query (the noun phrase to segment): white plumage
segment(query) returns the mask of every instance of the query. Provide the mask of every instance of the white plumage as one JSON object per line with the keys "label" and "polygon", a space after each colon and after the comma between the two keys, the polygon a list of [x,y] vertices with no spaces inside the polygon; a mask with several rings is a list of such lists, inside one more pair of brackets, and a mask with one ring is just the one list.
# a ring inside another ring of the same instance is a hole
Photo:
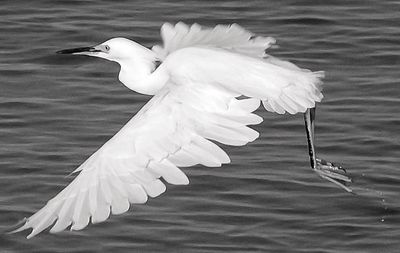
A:
{"label": "white plumage", "polygon": [[[56,222],[49,232],[59,232],[71,225],[71,230],[80,230],[87,226],[91,219],[93,223],[105,221],[111,214],[121,214],[129,209],[130,203],[137,204],[145,203],[149,197],[157,197],[166,190],[165,182],[177,185],[186,185],[190,181],[180,168],[200,164],[211,167],[220,166],[231,161],[228,156],[214,141],[230,145],[240,146],[255,140],[260,134],[247,126],[262,123],[262,118],[253,113],[260,106],[260,100],[268,111],[280,113],[288,112],[292,114],[306,111],[322,99],[319,85],[323,72],[313,72],[299,68],[288,62],[282,61],[265,54],[265,50],[276,41],[271,37],[256,37],[238,25],[225,26],[219,25],[211,29],[195,24],[190,27],[182,23],[174,25],[164,24],[161,29],[163,46],[156,46],[150,50],[132,41],[121,38],[114,38],[90,49],[65,50],[60,53],[82,54],[99,57],[118,62],[122,66],[119,78],[127,87],[141,93],[155,95],[152,99],[112,138],[84,162],[75,172],[81,172],[68,186],[25,222],[16,232],[30,228],[34,229],[28,237],[32,237]],[[155,70],[155,61],[162,61],[161,65]],[[239,99],[240,95],[249,98]]]}

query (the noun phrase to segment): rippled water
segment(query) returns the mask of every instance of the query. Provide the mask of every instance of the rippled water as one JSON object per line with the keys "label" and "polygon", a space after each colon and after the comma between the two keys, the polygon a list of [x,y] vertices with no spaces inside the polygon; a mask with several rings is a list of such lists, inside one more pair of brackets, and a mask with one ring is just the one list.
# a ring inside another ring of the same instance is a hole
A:
{"label": "rippled water", "polygon": [[355,178],[358,195],[351,195],[318,178],[309,168],[302,115],[281,116],[259,111],[266,121],[255,128],[262,133],[258,140],[244,148],[226,147],[233,163],[219,168],[207,168],[198,166],[185,170],[191,179],[190,186],[170,186],[163,196],[149,201],[146,205],[134,205],[129,212],[78,232],[65,232],[55,235],[44,233],[30,240],[25,239],[26,233],[0,236],[0,252],[336,252],[398,252],[400,233],[400,170],[399,165],[400,81],[400,6],[398,1],[311,1],[126,1],[44,1],[3,1],[0,8],[0,229],[4,231],[42,206],[71,180],[67,175],[118,130],[149,98],[129,91],[116,80],[118,65],[98,59],[79,57],[64,57],[53,54],[57,50],[70,47],[92,45],[116,36],[128,37],[149,46],[160,41],[159,28],[163,22],[195,22],[211,26],[220,23],[237,23],[256,33],[276,37],[281,48],[272,50],[272,54],[292,61],[303,67],[327,72],[324,91],[325,97],[317,112],[317,148],[321,157],[342,163]]}

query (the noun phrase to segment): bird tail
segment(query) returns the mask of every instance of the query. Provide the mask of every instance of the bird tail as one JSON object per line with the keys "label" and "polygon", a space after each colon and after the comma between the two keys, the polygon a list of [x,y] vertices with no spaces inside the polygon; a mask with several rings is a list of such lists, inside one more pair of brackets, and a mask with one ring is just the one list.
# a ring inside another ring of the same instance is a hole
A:
{"label": "bird tail", "polygon": [[[320,102],[323,98],[322,89],[322,79],[325,75],[323,71],[312,72],[308,70],[301,69],[292,72],[288,80],[294,80],[291,82],[289,81],[287,86],[283,88],[278,96],[272,97],[262,101],[264,108],[269,111],[283,114],[286,112],[293,114],[300,112],[304,113],[309,108],[315,107],[316,102]],[[285,62],[285,64],[292,64],[288,62]]]}

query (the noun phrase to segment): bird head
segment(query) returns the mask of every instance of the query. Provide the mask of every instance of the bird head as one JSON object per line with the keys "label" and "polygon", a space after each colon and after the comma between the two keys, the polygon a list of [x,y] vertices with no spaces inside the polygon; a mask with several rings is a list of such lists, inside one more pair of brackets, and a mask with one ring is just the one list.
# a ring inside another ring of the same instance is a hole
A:
{"label": "bird head", "polygon": [[160,79],[150,79],[149,77],[153,72],[155,68],[155,64],[158,58],[155,52],[135,42],[125,38],[113,38],[95,46],[75,48],[58,51],[57,53],[61,54],[84,55],[101,58],[116,62],[120,65],[121,68],[118,77],[121,82],[130,89],[143,94],[154,95],[166,82],[165,78]]}
{"label": "bird head", "polygon": [[112,38],[100,44],[95,46],[74,48],[57,51],[58,54],[63,54],[84,55],[102,58],[112,61],[119,62],[123,61],[128,60],[133,57],[143,57],[148,54],[149,50],[146,48],[135,42],[125,38]]}

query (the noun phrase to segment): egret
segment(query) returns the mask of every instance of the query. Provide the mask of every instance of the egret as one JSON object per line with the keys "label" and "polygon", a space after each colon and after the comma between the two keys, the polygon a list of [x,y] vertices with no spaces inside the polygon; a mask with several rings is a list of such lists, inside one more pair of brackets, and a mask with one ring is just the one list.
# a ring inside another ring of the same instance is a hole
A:
{"label": "egret", "polygon": [[253,112],[262,104],[266,110],[280,114],[287,112],[291,114],[304,113],[311,166],[318,175],[338,185],[346,190],[351,191],[346,185],[351,179],[340,166],[316,158],[314,144],[315,105],[323,98],[321,88],[323,73],[302,69],[291,63],[266,54],[266,50],[275,43],[275,38],[256,36],[238,25],[219,25],[211,29],[195,24],[189,26],[181,22],[175,25],[167,23],[161,27],[162,46],[154,46],[151,50],[127,38],[113,38],[95,46],[62,50],[57,53],[98,57],[116,62],[120,65],[119,80],[128,88],[139,93],[153,96],[145,106],[114,136],[73,172],[80,172],[72,182],[41,209],[25,221],[23,225],[12,232],[33,228],[27,238],[31,238],[55,223],[49,232],[59,232],[70,226],[70,230],[81,230],[89,224],[105,221],[111,214],[120,214],[126,212],[132,204],[145,203],[149,197],[157,197],[167,189],[165,183],[176,185],[187,185],[190,181],[180,168],[200,164],[211,167],[217,167],[230,162],[230,158],[215,142],[241,147],[259,137],[259,133],[248,126],[261,123],[263,119]]}

